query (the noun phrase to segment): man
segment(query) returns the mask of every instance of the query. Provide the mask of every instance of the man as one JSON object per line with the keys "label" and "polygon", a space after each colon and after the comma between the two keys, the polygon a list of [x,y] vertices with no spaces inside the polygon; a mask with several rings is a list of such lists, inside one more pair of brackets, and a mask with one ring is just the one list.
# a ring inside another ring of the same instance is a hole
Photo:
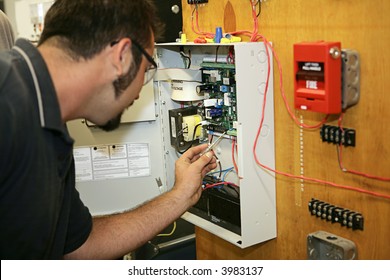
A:
{"label": "man", "polygon": [[0,10],[0,51],[6,50],[9,49],[13,46],[14,42],[14,35],[11,24],[10,23],[8,18],[4,13],[4,12]]}
{"label": "man", "polygon": [[25,40],[18,40],[13,50],[0,54],[0,220],[2,227],[0,234],[0,259],[58,259],[62,258],[95,259],[119,258],[149,240],[176,219],[199,199],[201,192],[201,182],[204,175],[217,166],[212,153],[200,156],[206,145],[192,148],[176,161],[175,182],[172,190],[133,210],[120,214],[97,218],[92,218],[87,208],[83,205],[75,188],[75,175],[72,151],[73,144],[65,125],[66,121],[83,117],[109,131],[118,126],[121,113],[137,99],[145,79],[151,79],[156,64],[151,57],[154,46],[154,36],[159,30],[155,14],[155,8],[150,0],[57,0],[47,13],[43,32],[37,49]]}

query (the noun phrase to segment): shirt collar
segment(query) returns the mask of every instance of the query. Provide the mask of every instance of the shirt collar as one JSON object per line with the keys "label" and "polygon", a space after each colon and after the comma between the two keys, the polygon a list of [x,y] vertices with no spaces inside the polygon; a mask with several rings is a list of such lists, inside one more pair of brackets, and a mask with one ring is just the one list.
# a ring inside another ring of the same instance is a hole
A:
{"label": "shirt collar", "polygon": [[23,50],[28,57],[32,64],[36,75],[41,94],[38,97],[38,93],[34,90],[34,91],[37,96],[38,102],[41,102],[41,106],[38,107],[39,112],[43,119],[41,122],[42,127],[47,129],[56,130],[63,133],[67,138],[71,139],[66,128],[66,127],[61,118],[61,114],[56,92],[49,72],[46,64],[41,55],[35,46],[25,39],[18,39],[14,45],[18,47]]}

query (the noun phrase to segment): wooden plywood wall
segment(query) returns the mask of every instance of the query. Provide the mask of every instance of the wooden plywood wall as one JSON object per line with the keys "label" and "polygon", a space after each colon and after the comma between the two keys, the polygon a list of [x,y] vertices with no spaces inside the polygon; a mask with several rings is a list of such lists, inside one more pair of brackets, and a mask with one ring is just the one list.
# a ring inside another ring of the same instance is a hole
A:
{"label": "wooden plywood wall", "polygon": [[[360,53],[361,65],[361,97],[359,103],[345,112],[342,126],[356,129],[356,147],[343,149],[343,161],[346,168],[378,176],[390,178],[390,99],[389,95],[390,81],[390,1],[384,0],[371,1],[339,0],[296,0],[292,1],[268,0],[263,2],[259,20],[260,32],[273,43],[283,71],[283,83],[289,104],[293,107],[293,44],[298,42],[323,40],[328,41],[340,41],[343,48],[355,49]],[[197,253],[198,259],[306,259],[307,235],[318,230],[322,230],[351,240],[356,243],[359,259],[390,259],[390,199],[383,198],[327,185],[300,181],[277,175],[277,238],[267,242],[242,250],[199,228],[196,229]],[[321,142],[318,130],[302,130],[292,120],[287,111],[282,99],[279,86],[280,76],[275,63],[274,79],[275,83],[276,157],[276,166],[278,170],[297,175],[303,174],[309,177],[321,179],[343,185],[383,194],[390,196],[390,182],[376,180],[342,172],[339,167],[336,146]],[[231,32],[237,30],[253,30],[249,0],[209,0],[208,4],[199,7],[199,26],[204,31],[213,32],[217,26],[222,26],[225,32]],[[337,223],[333,224],[310,215],[307,206],[311,198],[315,198],[362,213],[365,219],[363,231],[349,229]],[[188,39],[192,40],[198,36],[192,31],[191,20],[194,6],[189,5],[183,0],[183,29]],[[308,124],[317,124],[325,115],[292,110],[294,114]],[[332,116],[327,124],[337,125],[337,116]]]}

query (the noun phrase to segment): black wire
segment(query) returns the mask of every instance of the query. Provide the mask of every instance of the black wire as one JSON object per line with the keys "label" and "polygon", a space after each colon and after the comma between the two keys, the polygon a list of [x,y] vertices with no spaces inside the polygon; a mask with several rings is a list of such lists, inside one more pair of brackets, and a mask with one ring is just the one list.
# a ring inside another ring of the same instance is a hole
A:
{"label": "black wire", "polygon": [[197,8],[196,5],[192,12],[192,18]]}
{"label": "black wire", "polygon": [[178,145],[177,146],[178,142],[178,136],[176,139],[176,151],[180,154],[182,154],[189,150],[192,146],[195,140],[196,132],[197,128],[203,124],[200,123],[196,125],[194,129],[193,137],[191,142],[188,146],[184,151],[180,151]]}
{"label": "black wire", "polygon": [[255,16],[258,17],[259,17],[261,13],[261,2],[262,1],[258,0],[257,3],[259,7],[259,10],[257,15]]}
{"label": "black wire", "polygon": [[191,51],[189,48],[188,52],[188,56],[189,62],[188,68],[190,68],[191,64]]}
{"label": "black wire", "polygon": [[181,51],[180,53],[183,58],[187,59],[188,63],[187,68],[188,70],[191,66],[191,58],[190,56],[185,54],[184,51]]}
{"label": "black wire", "polygon": [[195,3],[195,6],[192,12],[192,18],[193,18],[195,11],[199,10],[198,9],[198,5],[199,4]]}
{"label": "black wire", "polygon": [[177,132],[175,144],[175,148],[178,153],[179,151],[179,137],[183,134],[185,129],[189,130],[188,129],[188,127],[185,127],[183,128]]}

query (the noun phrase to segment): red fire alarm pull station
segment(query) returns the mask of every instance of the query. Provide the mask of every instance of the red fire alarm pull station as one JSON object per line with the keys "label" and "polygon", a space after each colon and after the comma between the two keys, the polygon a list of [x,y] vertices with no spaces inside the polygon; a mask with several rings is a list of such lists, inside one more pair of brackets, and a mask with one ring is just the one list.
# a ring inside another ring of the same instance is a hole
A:
{"label": "red fire alarm pull station", "polygon": [[294,44],[294,66],[295,80],[294,84],[295,94],[294,101],[296,109],[306,110],[328,114],[337,114],[341,113],[341,80],[341,42],[321,42],[306,42]]}

